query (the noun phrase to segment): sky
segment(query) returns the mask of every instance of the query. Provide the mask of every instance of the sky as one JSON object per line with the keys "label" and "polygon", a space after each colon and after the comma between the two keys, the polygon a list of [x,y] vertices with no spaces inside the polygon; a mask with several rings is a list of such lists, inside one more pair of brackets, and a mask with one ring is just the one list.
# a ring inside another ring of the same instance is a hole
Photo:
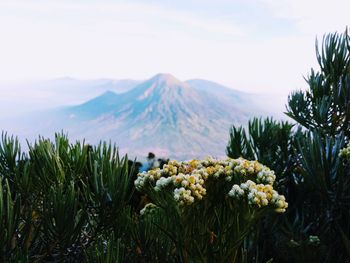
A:
{"label": "sky", "polygon": [[48,79],[66,76],[83,79],[106,78],[125,79],[146,79],[160,72],[170,73],[182,80],[194,78],[201,78],[215,81],[233,88],[250,92],[283,94],[305,87],[303,76],[307,75],[311,68],[317,66],[315,56],[315,38],[321,39],[325,33],[337,31],[342,33],[350,22],[348,13],[350,9],[350,1],[340,0],[326,1],[318,0],[143,0],[114,1],[110,0],[77,0],[73,1],[61,0],[0,0],[0,82]]}

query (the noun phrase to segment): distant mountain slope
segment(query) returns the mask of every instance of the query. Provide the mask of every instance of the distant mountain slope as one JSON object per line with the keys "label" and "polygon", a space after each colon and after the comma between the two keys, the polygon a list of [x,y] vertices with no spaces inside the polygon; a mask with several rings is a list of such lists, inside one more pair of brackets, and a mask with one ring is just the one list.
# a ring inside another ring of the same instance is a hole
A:
{"label": "distant mountain slope", "polygon": [[180,81],[170,74],[159,74],[122,93],[117,94],[113,91],[104,90],[102,94],[81,104],[75,106],[60,108],[50,111],[46,111],[42,114],[28,115],[25,119],[12,121],[11,127],[18,126],[20,132],[30,138],[35,137],[39,134],[49,136],[56,131],[66,130],[72,139],[85,139],[90,143],[96,143],[100,140],[110,140],[116,143],[122,152],[134,156],[143,157],[150,151],[160,156],[183,159],[203,157],[207,155],[224,156],[230,128],[233,124],[246,124],[249,118],[255,115],[260,115],[264,112],[252,102],[252,95],[227,88],[217,83],[201,80]]}
{"label": "distant mountain slope", "polygon": [[[49,108],[58,107],[65,105],[76,105],[94,97],[108,90],[118,93],[122,93],[131,89],[142,81],[123,79],[119,80],[109,79],[81,80],[67,77],[43,81],[30,81],[18,83],[12,83],[8,84],[0,83],[0,112],[0,119],[2,118],[11,117],[32,111],[45,110]],[[21,105],[21,107],[17,107],[17,105]]]}
{"label": "distant mountain slope", "polygon": [[192,79],[185,82],[187,83],[197,90],[207,92],[214,95],[221,100],[223,100],[229,104],[234,104],[236,107],[241,108],[250,109],[254,116],[266,116],[274,114],[272,110],[270,112],[268,108],[258,105],[260,95],[256,94],[252,94],[232,89],[212,81],[205,80],[199,79]]}
{"label": "distant mountain slope", "polygon": [[91,92],[96,93],[101,93],[107,90],[110,90],[117,93],[122,93],[127,91],[133,88],[142,81],[127,79],[112,79],[106,78],[86,80],[77,79],[69,77],[60,78],[34,83],[33,85],[37,89],[45,89],[52,92],[62,93],[64,91],[70,91],[74,93],[79,93],[80,95],[85,92],[86,94]]}
{"label": "distant mountain slope", "polygon": [[220,98],[229,100],[232,102],[237,102],[241,103],[243,101],[241,100],[246,100],[251,94],[244,93],[244,92],[232,89],[212,81],[205,80],[201,79],[192,79],[185,82],[189,84],[189,85],[198,90],[208,92],[215,95]]}
{"label": "distant mountain slope", "polygon": [[212,81],[205,80],[201,79],[193,79],[185,81],[190,85],[196,89],[200,91],[208,92],[229,103],[233,103],[240,108],[250,108],[250,112],[252,112],[254,117],[267,116],[272,116],[277,119],[281,119],[288,120],[287,116],[283,113],[285,110],[285,105],[287,102],[287,94],[281,94],[253,93],[248,93],[232,89]]}
{"label": "distant mountain slope", "polygon": [[[246,122],[250,114],[246,111],[225,103],[206,92],[202,92],[168,74],[159,74],[142,83],[126,93],[118,94],[107,92],[83,104],[65,109],[62,121],[72,124],[68,129],[71,135],[88,138],[90,142],[100,138],[111,139],[117,142],[121,149],[131,154],[144,156],[149,150],[161,155],[182,158],[197,156],[202,157],[209,154],[224,156],[228,134],[228,130],[231,125]],[[73,121],[80,124],[73,125]]]}

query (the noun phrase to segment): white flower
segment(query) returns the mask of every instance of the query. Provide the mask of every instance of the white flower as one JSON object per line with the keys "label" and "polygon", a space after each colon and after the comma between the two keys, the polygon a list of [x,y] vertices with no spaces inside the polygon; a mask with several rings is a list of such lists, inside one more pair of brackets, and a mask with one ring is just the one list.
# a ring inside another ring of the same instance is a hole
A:
{"label": "white flower", "polygon": [[267,206],[268,205],[268,201],[265,197],[265,199],[262,199],[261,203],[263,206]]}
{"label": "white flower", "polygon": [[229,186],[233,184],[227,196],[233,197],[241,202],[247,202],[257,209],[264,206],[270,206],[278,212],[284,212],[288,205],[285,201],[284,196],[279,195],[272,187],[276,177],[272,170],[256,161],[249,161],[242,158],[234,159],[228,158],[224,160],[217,160],[209,157],[204,160],[193,160],[182,162],[170,161],[160,169],[159,168],[145,172],[139,173],[138,177],[135,181],[135,187],[139,190],[146,190],[151,186],[157,191],[173,191],[173,199],[180,205],[189,205],[196,201],[202,200],[207,194],[206,186],[214,187],[217,182]]}
{"label": "white flower", "polygon": [[230,194],[228,195],[235,198],[239,198],[243,196],[244,194],[244,190],[242,189],[241,188],[239,185],[236,184],[232,186],[232,188],[228,194]]}
{"label": "white flower", "polygon": [[189,184],[190,183],[186,180],[183,180],[181,183],[181,184],[183,187],[187,187]]}

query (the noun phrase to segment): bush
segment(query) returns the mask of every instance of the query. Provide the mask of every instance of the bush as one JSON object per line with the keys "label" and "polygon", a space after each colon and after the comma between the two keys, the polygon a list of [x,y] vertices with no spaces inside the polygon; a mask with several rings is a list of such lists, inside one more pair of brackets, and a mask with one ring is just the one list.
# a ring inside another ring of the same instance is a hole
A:
{"label": "bush", "polygon": [[120,158],[116,148],[106,144],[102,144],[92,147],[83,143],[70,144],[64,135],[56,134],[54,142],[41,138],[30,148],[28,154],[22,153],[17,140],[3,133],[0,145],[0,176],[1,180],[0,189],[0,242],[1,249],[0,253],[1,261],[17,261],[19,257],[25,258],[36,261],[75,261],[80,262],[84,257],[84,251],[90,247],[99,244],[101,235],[113,233],[120,238],[131,239],[131,235],[127,234],[129,225],[128,221],[131,214],[131,207],[129,201],[133,194],[130,190],[133,183],[130,179],[134,168],[128,166],[128,161],[126,157]]}
{"label": "bush", "polygon": [[186,162],[171,161],[161,169],[157,169],[141,173],[135,183],[137,189],[146,192],[151,202],[141,212],[142,216],[154,215],[162,219],[156,224],[174,243],[175,248],[174,253],[183,262],[236,262],[244,259],[244,253],[242,253],[242,243],[254,224],[270,211],[284,213],[287,207],[284,196],[279,195],[273,188],[275,177],[274,172],[257,162],[238,159],[217,160],[209,158],[205,160],[194,160]]}
{"label": "bush", "polygon": [[257,162],[251,162],[241,159],[216,160],[212,159],[179,163],[173,160],[163,164],[163,168],[139,174],[135,182],[136,187],[142,193],[135,193],[134,180],[138,163],[128,161],[126,156],[120,159],[116,148],[103,142],[95,147],[78,142],[71,145],[65,135],[56,134],[54,141],[42,138],[29,147],[28,153],[22,153],[17,139],[3,134],[0,146],[0,258],[1,262],[181,262],[208,262],[245,261],[246,257],[242,243],[254,223],[270,211],[284,212],[287,206],[284,197],[278,194],[272,187],[275,177],[273,171]]}
{"label": "bush", "polygon": [[[274,223],[272,228],[263,222],[259,225],[254,233],[255,243],[250,247],[250,258],[258,258],[262,262],[272,257],[282,262],[350,262],[350,213],[350,172],[348,162],[344,162],[339,155],[340,151],[350,139],[350,38],[347,32],[343,34],[330,34],[324,37],[321,49],[316,43],[316,53],[320,68],[319,72],[313,69],[306,79],[309,86],[307,90],[294,92],[289,97],[286,114],[297,122],[294,126],[284,122],[275,122],[270,119],[260,120],[255,119],[249,123],[247,133],[243,127],[232,127],[230,134],[230,139],[227,149],[228,154],[233,157],[241,156],[247,158],[258,159],[266,163],[278,173],[277,189],[287,197],[290,204],[288,212],[277,220],[270,218]],[[346,155],[347,150],[343,150],[341,156]]]}

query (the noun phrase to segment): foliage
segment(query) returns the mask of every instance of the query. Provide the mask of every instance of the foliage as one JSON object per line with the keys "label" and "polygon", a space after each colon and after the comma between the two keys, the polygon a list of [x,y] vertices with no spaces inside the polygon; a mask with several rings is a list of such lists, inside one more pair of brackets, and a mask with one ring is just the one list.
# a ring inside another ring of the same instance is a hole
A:
{"label": "foliage", "polygon": [[[257,159],[266,163],[278,174],[277,189],[287,196],[290,206],[287,213],[277,220],[274,220],[273,228],[269,228],[262,222],[253,233],[256,243],[248,247],[251,257],[263,262],[272,257],[280,262],[349,262],[350,254],[349,246],[350,230],[349,218],[350,204],[350,172],[347,159],[340,156],[347,156],[347,150],[341,150],[350,138],[350,110],[350,39],[347,31],[343,34],[330,34],[324,37],[321,49],[316,42],[316,53],[320,68],[319,72],[313,69],[306,79],[309,89],[295,92],[289,96],[286,114],[297,122],[294,126],[285,122],[277,122],[270,119],[261,120],[255,119],[249,122],[247,131],[242,127],[232,127],[230,134],[230,139],[227,149],[229,156],[234,157],[242,156],[246,158]],[[270,244],[275,244],[271,254]],[[267,222],[274,219],[267,217]]]}
{"label": "foliage", "polygon": [[[1,261],[15,261],[19,258],[25,258],[40,262],[47,261],[75,261],[79,262],[85,257],[83,252],[89,248],[98,247],[101,242],[100,235],[111,234],[118,236],[117,240],[111,239],[111,246],[118,246],[119,238],[124,238],[127,229],[130,225],[128,221],[132,211],[130,200],[133,194],[131,177],[134,168],[130,166],[126,157],[120,158],[116,148],[104,143],[94,147],[78,142],[71,145],[65,135],[56,134],[54,142],[41,138],[33,145],[29,145],[29,153],[21,153],[18,140],[3,134],[0,146],[0,222]],[[130,239],[131,235],[127,235],[125,239]]]}
{"label": "foliage", "polygon": [[[116,147],[103,143],[93,147],[82,142],[70,143],[65,135],[57,133],[53,141],[41,137],[32,145],[28,145],[29,150],[25,153],[21,152],[18,140],[3,133],[0,145],[0,247],[0,262],[180,262],[247,261],[246,253],[242,248],[242,242],[254,223],[269,211],[283,212],[287,206],[284,197],[279,195],[272,187],[275,177],[273,171],[257,162],[251,162],[241,159],[193,161],[187,164],[170,161],[163,165],[163,170],[157,169],[136,176],[138,163],[129,161],[126,156],[121,158]],[[178,188],[175,196],[168,191],[164,191],[169,178],[175,178],[182,187]],[[156,180],[149,180],[154,173],[161,176]],[[134,178],[137,187],[141,192],[135,191]],[[203,171],[203,179],[198,175]]]}
{"label": "foliage", "polygon": [[252,160],[258,160],[263,163],[268,164],[271,168],[272,166],[277,176],[277,184],[282,185],[287,183],[286,180],[290,180],[293,176],[293,170],[294,168],[296,151],[294,146],[296,145],[296,135],[303,136],[302,131],[298,130],[297,133],[293,131],[293,125],[285,121],[278,122],[270,118],[262,119],[254,118],[248,122],[247,130],[243,127],[237,127],[233,126],[230,131],[230,139],[227,148],[227,155],[232,158],[243,157]]}
{"label": "foliage", "polygon": [[[303,132],[299,129],[293,129],[293,125],[285,121],[278,122],[270,118],[262,119],[255,118],[248,122],[247,127],[237,127],[233,126],[230,131],[230,139],[227,148],[227,153],[229,157],[234,158],[242,157],[253,160],[258,160],[269,165],[276,173],[276,178],[275,187],[285,195],[290,204],[287,213],[295,209],[294,204],[298,196],[297,192],[298,184],[301,180],[300,175],[295,172],[297,165],[297,152],[296,148],[297,142],[297,138],[303,136]],[[276,247],[276,241],[281,238],[274,233],[280,234],[284,230],[278,229],[281,220],[283,221],[286,216],[278,217],[268,216],[255,225],[255,228],[245,243],[245,247],[249,252],[250,260],[265,261],[271,258],[276,258],[276,252],[281,251],[281,247]]]}
{"label": "foliage", "polygon": [[157,169],[142,173],[135,182],[136,188],[146,192],[151,201],[140,213],[144,216],[151,214],[162,214],[164,219],[158,222],[160,229],[173,240],[175,247],[175,252],[183,262],[236,262],[244,258],[244,253],[241,253],[243,240],[256,222],[269,211],[284,212],[287,206],[284,197],[278,194],[272,187],[275,177],[273,171],[257,162],[238,159],[217,160],[209,158],[205,160],[194,160],[182,162],[171,161],[161,169]]}
{"label": "foliage", "polygon": [[316,130],[323,135],[333,136],[342,132],[349,138],[350,132],[350,107],[349,103],[350,99],[350,45],[348,31],[343,34],[330,34],[324,37],[322,43],[321,49],[316,41],[316,54],[318,63],[320,67],[320,72],[312,69],[309,75],[306,79],[309,89],[305,91],[299,91],[292,93],[289,97],[287,111],[287,115],[296,121],[300,125],[310,130]]}

